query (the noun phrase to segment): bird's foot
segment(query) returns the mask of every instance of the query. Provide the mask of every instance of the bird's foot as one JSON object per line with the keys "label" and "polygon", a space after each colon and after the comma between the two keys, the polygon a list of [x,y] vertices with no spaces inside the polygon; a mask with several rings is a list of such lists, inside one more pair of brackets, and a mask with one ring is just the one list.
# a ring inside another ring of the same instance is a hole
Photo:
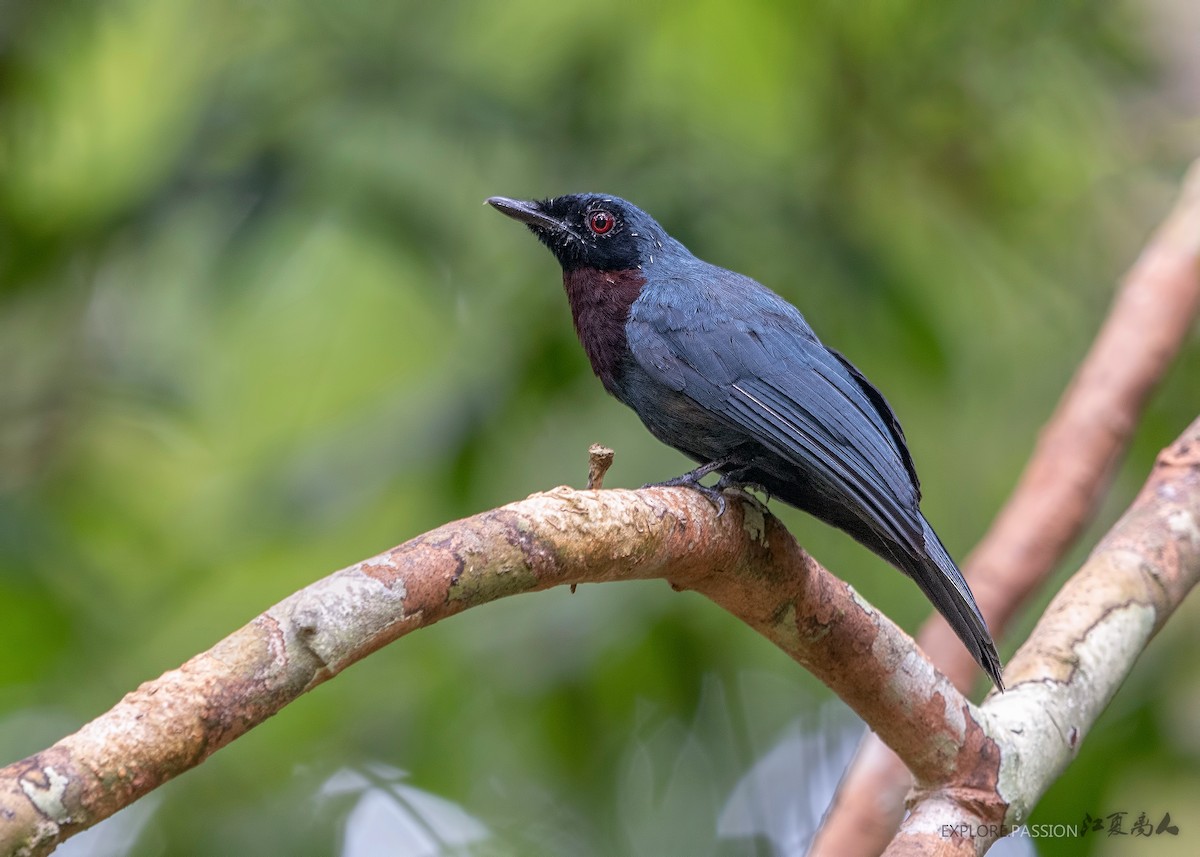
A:
{"label": "bird's foot", "polygon": [[644,484],[642,488],[661,487],[686,487],[696,491],[706,498],[715,508],[719,518],[725,513],[727,505],[719,483],[716,487],[711,487],[701,484],[700,480],[726,464],[726,460],[722,459],[705,464],[677,477],[660,482]]}
{"label": "bird's foot", "polygon": [[707,499],[716,509],[718,518],[724,515],[727,507],[726,500],[721,490],[714,487],[709,487],[698,483],[694,483],[689,486]]}
{"label": "bird's foot", "polygon": [[763,494],[768,502],[771,496],[769,491],[763,486],[755,483],[743,482],[739,479],[737,473],[723,474],[714,487],[717,490],[722,492],[730,490],[738,492],[743,500],[753,506],[766,518],[770,513],[766,503],[758,499],[752,491],[757,491]]}

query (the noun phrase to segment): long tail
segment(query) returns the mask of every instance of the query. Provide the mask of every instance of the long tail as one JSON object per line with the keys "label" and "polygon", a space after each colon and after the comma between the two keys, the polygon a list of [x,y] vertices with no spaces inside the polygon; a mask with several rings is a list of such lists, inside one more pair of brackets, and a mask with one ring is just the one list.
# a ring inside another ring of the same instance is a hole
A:
{"label": "long tail", "polygon": [[981,668],[986,672],[998,689],[1004,690],[1001,676],[1002,666],[990,633],[965,580],[932,528],[922,515],[921,519],[926,550],[925,556],[912,558],[906,570],[926,596],[947,621]]}

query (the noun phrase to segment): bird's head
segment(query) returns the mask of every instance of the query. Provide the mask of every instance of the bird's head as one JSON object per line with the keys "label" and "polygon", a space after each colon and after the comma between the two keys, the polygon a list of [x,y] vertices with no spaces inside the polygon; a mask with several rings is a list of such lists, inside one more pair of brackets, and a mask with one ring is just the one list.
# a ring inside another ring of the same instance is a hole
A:
{"label": "bird's head", "polygon": [[542,200],[526,201],[492,196],[486,202],[506,215],[524,223],[553,252],[565,272],[587,268],[603,271],[617,271],[641,268],[683,247],[667,235],[655,220],[631,203],[617,197],[598,194],[573,194]]}

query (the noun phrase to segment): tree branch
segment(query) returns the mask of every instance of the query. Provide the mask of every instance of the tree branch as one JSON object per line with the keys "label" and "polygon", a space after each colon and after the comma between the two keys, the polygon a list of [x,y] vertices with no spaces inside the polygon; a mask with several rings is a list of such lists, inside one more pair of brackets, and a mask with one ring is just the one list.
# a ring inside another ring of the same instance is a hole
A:
{"label": "tree branch", "polygon": [[946,767],[961,764],[963,739],[933,743],[924,737],[965,701],[917,650],[912,640],[802,550],[779,521],[750,503],[732,502],[719,518],[708,501],[691,490],[583,491],[561,488],[441,527],[317,582],[278,603],[209,650],[129,694],[112,709],[44,751],[0,770],[0,853],[43,854],[69,836],[92,825],[203,760],[304,693],[389,642],[466,609],[506,596],[567,584],[662,577],[677,589],[696,589],[760,631],[833,688],[899,752],[909,766],[931,778]]}
{"label": "tree branch", "polygon": [[[1040,797],[1073,758],[1088,731],[1113,696],[1143,649],[1200,579],[1200,422],[1198,418],[1170,448],[1164,450],[1140,495],[1080,569],[1060,591],[1005,673],[1010,690],[990,696],[979,712],[983,727],[999,745],[998,764],[957,771],[937,784],[918,783],[910,813],[884,854],[978,854],[1009,828],[1023,823]],[[947,830],[981,830],[982,836],[948,836]],[[981,783],[984,797],[1000,800],[979,800]]]}
{"label": "tree branch", "polygon": [[[1148,399],[1185,340],[1200,309],[1200,164],[1198,160],[1190,169],[1178,201],[1127,276],[1091,349],[1060,400],[1010,498],[964,565],[964,572],[995,637],[1000,639],[1014,615],[1040,587],[1095,514]],[[817,855],[870,855],[882,852],[903,816],[905,798],[913,779],[903,764],[875,735],[868,734],[844,778],[810,854]],[[942,618],[933,613],[916,638],[933,662],[965,693],[976,676],[975,665]]]}
{"label": "tree branch", "polygon": [[573,583],[663,577],[677,589],[695,589],[749,624],[832,687],[895,750],[918,778],[916,802],[890,851],[949,853],[990,844],[991,834],[969,841],[944,835],[945,825],[1017,825],[1069,760],[1145,645],[1200,577],[1200,418],[1163,456],[1138,499],[1077,575],[1068,582],[1006,673],[1012,688],[976,709],[924,658],[911,639],[803,552],[779,521],[750,503],[735,502],[718,518],[705,498],[685,488],[582,492],[563,487],[440,528],[323,579],[285,599],[206,652],[129,694],[112,709],[46,750],[0,770],[0,854],[42,854],[200,762],[304,693],[394,639],[467,609],[505,596]]}

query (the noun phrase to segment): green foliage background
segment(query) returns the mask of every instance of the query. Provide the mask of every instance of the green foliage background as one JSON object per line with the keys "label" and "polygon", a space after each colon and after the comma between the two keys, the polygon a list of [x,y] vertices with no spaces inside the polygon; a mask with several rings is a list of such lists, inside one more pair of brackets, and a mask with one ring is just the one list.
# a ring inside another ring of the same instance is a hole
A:
{"label": "green foliage background", "polygon": [[[862,2],[622,3],[115,0],[105,4],[21,0],[0,5],[0,763],[40,749],[309,581],[444,522],[562,483],[581,485],[593,440],[618,450],[609,485],[631,486],[677,474],[687,464],[602,392],[575,341],[554,261],[528,234],[480,204],[490,194],[531,197],[594,189],[634,199],[703,258],[751,274],[792,300],[887,393],[903,419],[926,490],[925,509],[954,553],[962,556],[983,532],[1100,321],[1115,284],[1163,213],[1195,145],[1196,105],[1170,93],[1171,68],[1144,7],[1129,3]],[[372,656],[168,787],[132,854],[335,853],[345,811],[314,800],[315,787],[338,768],[385,764],[408,772],[407,783],[461,805],[494,833],[482,851],[500,854],[769,854],[764,842],[715,840],[715,817],[737,777],[828,693],[766,643],[700,598],[648,583],[544,593],[471,612]],[[1200,836],[1194,603],[1153,646],[1034,821],[1075,823],[1087,813],[1170,811],[1182,834],[1153,844],[1159,856]],[[845,538],[786,508],[775,509],[818,557],[911,631],[929,611],[915,587]],[[1093,539],[1129,501],[1158,450],[1197,414],[1200,349],[1194,340],[1153,403]],[[1037,842],[1045,854],[1118,853],[1111,838]]]}

